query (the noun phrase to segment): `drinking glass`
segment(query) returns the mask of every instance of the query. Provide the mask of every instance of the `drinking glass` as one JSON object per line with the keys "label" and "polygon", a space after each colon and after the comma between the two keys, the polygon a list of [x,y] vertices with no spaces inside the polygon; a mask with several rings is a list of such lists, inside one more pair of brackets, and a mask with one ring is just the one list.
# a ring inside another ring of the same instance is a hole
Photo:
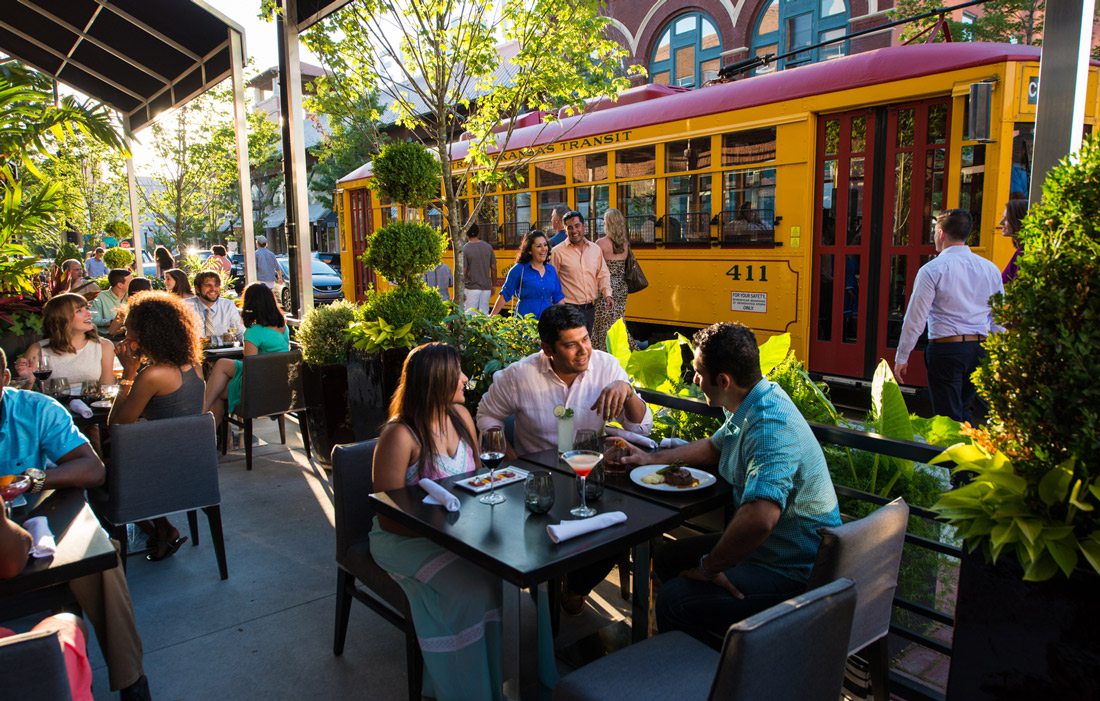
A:
{"label": "drinking glass", "polygon": [[10,479],[6,478],[7,482],[0,487],[0,497],[3,501],[5,511],[5,515],[9,521],[12,516],[12,507],[11,502],[15,500],[19,495],[28,491],[32,487],[32,482],[31,478],[25,475],[18,475]]}
{"label": "drinking glass", "polygon": [[68,378],[60,377],[54,377],[49,380],[45,392],[56,399],[61,400],[65,399],[69,392],[70,383]]}
{"label": "drinking glass", "polygon": [[39,355],[37,368],[33,372],[34,377],[39,383],[39,391],[45,393],[46,391],[45,383],[51,376],[53,371],[47,354],[42,351]]}
{"label": "drinking glass", "polygon": [[81,395],[86,398],[93,400],[97,400],[100,399],[103,393],[100,383],[97,381],[83,381],[81,388]]}
{"label": "drinking glass", "polygon": [[502,428],[490,428],[482,433],[480,441],[480,451],[479,456],[483,464],[489,468],[490,492],[480,497],[479,501],[484,504],[493,505],[501,503],[506,500],[504,496],[495,492],[495,471],[505,458],[505,438]]}
{"label": "drinking glass", "polygon": [[598,511],[587,506],[586,491],[586,478],[602,459],[602,454],[596,451],[580,450],[574,450],[564,453],[562,458],[581,479],[581,505],[571,510],[570,513],[578,518],[586,518],[595,515]]}
{"label": "drinking glass", "polygon": [[619,437],[610,437],[605,440],[603,453],[604,455],[604,467],[608,475],[620,475],[625,473],[627,466],[621,462],[622,458],[627,454],[626,441]]}
{"label": "drinking glass", "polygon": [[536,514],[545,514],[552,508],[555,498],[555,491],[551,472],[543,470],[536,470],[529,473],[525,483],[525,504],[528,510]]}
{"label": "drinking glass", "polygon": [[573,450],[581,450],[593,452],[598,452],[600,448],[599,436],[597,431],[590,429],[581,429],[576,431],[573,442]]}

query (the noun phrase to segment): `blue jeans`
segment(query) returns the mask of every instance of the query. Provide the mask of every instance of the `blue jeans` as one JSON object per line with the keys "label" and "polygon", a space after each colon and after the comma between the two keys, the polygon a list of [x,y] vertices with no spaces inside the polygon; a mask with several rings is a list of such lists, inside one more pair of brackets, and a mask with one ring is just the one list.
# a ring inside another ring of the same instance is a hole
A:
{"label": "blue jeans", "polygon": [[794,596],[805,592],[805,582],[787,577],[755,564],[743,563],[726,570],[725,575],[745,597],[740,600],[716,584],[677,576],[679,572],[695,567],[703,554],[710,552],[718,541],[720,534],[711,534],[678,540],[659,546],[654,554],[654,571],[663,584],[658,593],[655,608],[658,631],[681,630],[709,645],[720,646],[729,626]]}
{"label": "blue jeans", "polygon": [[[979,341],[949,343],[929,343],[925,351],[929,388],[934,412],[961,422],[968,421],[976,425],[984,422],[985,404],[977,396],[970,378],[986,354]],[[971,404],[975,407],[972,413]]]}

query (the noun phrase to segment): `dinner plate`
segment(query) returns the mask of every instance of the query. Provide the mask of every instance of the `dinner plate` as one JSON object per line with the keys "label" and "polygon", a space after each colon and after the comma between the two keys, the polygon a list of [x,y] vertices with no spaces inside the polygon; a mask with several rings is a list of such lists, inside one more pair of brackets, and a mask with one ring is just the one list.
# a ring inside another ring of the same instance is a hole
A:
{"label": "dinner plate", "polygon": [[634,483],[651,490],[669,492],[683,492],[700,490],[710,486],[716,482],[716,477],[711,473],[695,468],[685,467],[699,483],[691,487],[676,487],[664,483],[656,484],[650,484],[643,482],[641,478],[669,466],[664,464],[642,466],[634,469],[629,476]]}
{"label": "dinner plate", "polygon": [[[525,480],[528,475],[528,471],[509,466],[498,468],[495,473],[495,484],[497,488],[520,481]],[[491,486],[488,479],[489,474],[487,471],[456,482],[456,485],[475,493],[479,493],[489,490]]]}

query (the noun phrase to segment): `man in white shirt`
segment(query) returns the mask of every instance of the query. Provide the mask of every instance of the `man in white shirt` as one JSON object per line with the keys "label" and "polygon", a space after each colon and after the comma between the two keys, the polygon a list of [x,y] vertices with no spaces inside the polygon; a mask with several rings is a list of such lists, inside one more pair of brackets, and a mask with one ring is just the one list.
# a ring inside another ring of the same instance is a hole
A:
{"label": "man in white shirt", "polygon": [[980,422],[984,417],[984,409],[971,414],[970,405],[976,394],[970,378],[986,353],[981,344],[991,332],[1004,330],[993,322],[990,297],[1004,291],[1000,271],[992,262],[973,253],[966,244],[973,223],[968,211],[956,209],[944,212],[937,217],[934,241],[938,256],[924,265],[916,275],[896,354],[894,373],[900,383],[904,381],[910,354],[927,322],[929,342],[925,350],[929,389],[935,413],[961,421]]}
{"label": "man in white shirt", "polygon": [[231,300],[220,298],[220,294],[222,281],[220,275],[213,271],[204,271],[195,276],[195,296],[185,301],[195,315],[200,336],[207,338],[223,335],[236,328],[236,333],[243,333],[244,327],[240,314],[236,306]]}

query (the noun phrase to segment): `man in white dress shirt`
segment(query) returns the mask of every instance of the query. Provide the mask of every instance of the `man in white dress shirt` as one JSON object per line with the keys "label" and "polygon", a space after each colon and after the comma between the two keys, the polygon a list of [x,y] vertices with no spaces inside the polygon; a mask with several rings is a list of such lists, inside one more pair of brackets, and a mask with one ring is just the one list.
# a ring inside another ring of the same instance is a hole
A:
{"label": "man in white dress shirt", "polygon": [[929,389],[935,413],[961,421],[980,422],[984,417],[984,409],[971,414],[970,405],[976,394],[971,378],[985,354],[982,343],[990,332],[1003,330],[993,322],[989,298],[1004,291],[1000,271],[992,262],[973,253],[966,244],[973,223],[968,211],[956,209],[944,212],[937,217],[934,241],[938,256],[924,265],[916,275],[896,354],[894,372],[899,382],[904,382],[909,356],[927,323],[929,342],[925,350]]}
{"label": "man in white dress shirt", "polygon": [[195,276],[195,296],[186,301],[196,318],[197,327],[201,336],[206,338],[225,335],[231,329],[236,329],[238,334],[243,333],[244,327],[239,311],[232,301],[220,297],[222,280],[219,274],[213,271],[204,271]]}

